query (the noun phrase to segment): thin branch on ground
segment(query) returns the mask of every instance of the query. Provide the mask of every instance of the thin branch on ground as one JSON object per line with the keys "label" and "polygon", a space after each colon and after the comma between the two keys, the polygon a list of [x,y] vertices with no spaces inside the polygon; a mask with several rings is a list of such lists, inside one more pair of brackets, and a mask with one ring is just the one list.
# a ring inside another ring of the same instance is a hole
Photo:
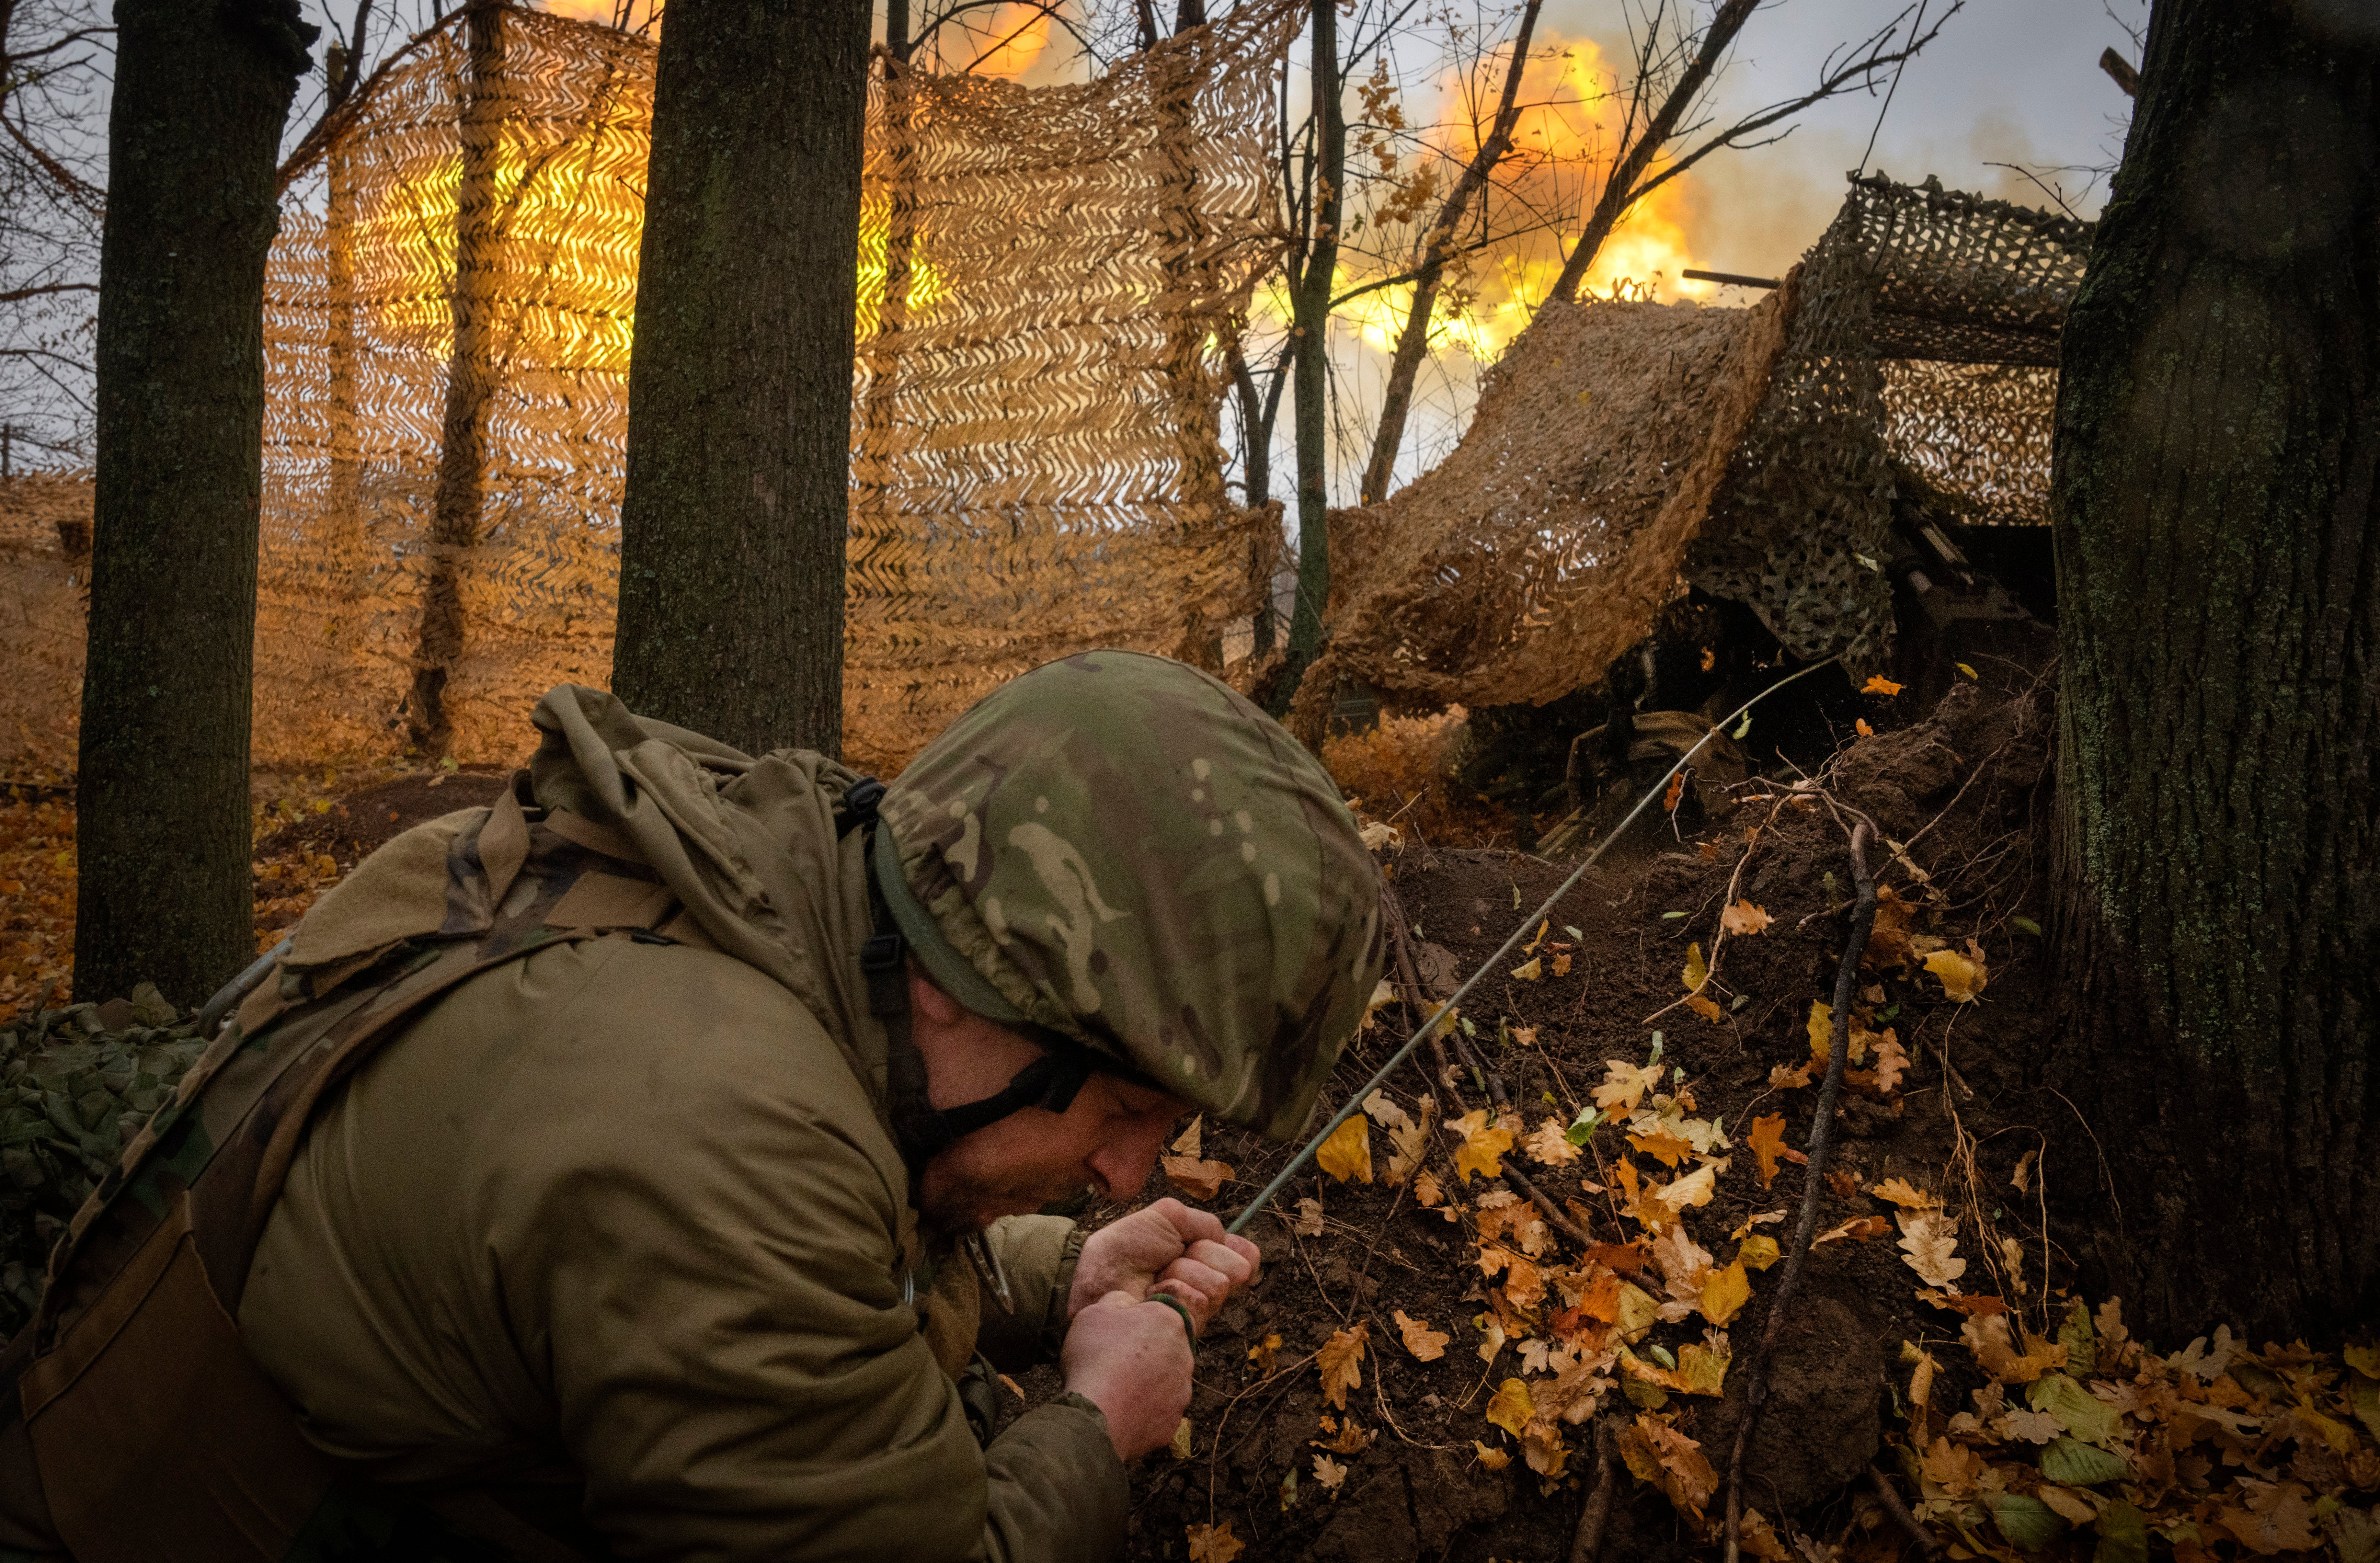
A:
{"label": "thin branch on ground", "polygon": [[1851,1015],[1857,990],[1859,966],[1874,921],[1877,901],[1876,885],[1866,859],[1866,846],[1874,832],[1873,823],[1863,816],[1852,831],[1850,851],[1857,895],[1834,994],[1831,1045],[1810,1140],[1802,1212],[1791,1251],[1751,1367],[1743,1412],[1739,1421],[1726,1476],[1724,1563],[1739,1563],[1742,1496],[1742,1466],[1766,1399],[1769,1363],[1790,1314],[1815,1233],[1828,1159],[1833,1145],[1835,1115],[1848,1056]]}

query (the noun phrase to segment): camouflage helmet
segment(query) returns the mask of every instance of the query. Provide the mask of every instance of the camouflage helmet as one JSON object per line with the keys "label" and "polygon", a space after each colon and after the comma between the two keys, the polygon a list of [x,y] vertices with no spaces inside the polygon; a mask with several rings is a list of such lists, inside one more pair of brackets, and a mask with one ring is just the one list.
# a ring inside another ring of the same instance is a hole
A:
{"label": "camouflage helmet", "polygon": [[1006,1024],[1044,1027],[1080,1041],[1216,1115],[1281,1139],[1298,1133],[1385,964],[1378,872],[1329,774],[1289,733],[1231,687],[1181,661],[1104,649],[1050,662],[1009,682],[969,709],[909,764],[880,803],[877,869],[892,914],[929,976],[966,1009]]}

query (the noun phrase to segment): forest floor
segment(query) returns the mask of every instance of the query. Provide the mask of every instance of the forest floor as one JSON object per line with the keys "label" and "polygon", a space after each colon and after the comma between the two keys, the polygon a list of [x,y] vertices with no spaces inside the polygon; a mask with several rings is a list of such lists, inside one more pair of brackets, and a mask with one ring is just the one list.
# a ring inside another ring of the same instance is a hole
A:
{"label": "forest floor", "polygon": [[[1649,816],[1540,918],[1530,915],[1576,867],[1506,849],[1452,846],[1466,820],[1441,798],[1375,836],[1407,934],[1386,995],[1336,1071],[1318,1126],[1524,921],[1524,950],[1496,962],[1436,1046],[1421,1048],[1252,1226],[1265,1272],[1208,1329],[1183,1434],[1133,1472],[1130,1556],[1135,1562],[1572,1560],[1598,1489],[1608,1514],[1597,1556],[1615,1563],[1717,1556],[1731,1444],[1799,1217],[1831,1001],[1849,929],[1851,821],[1872,818],[1880,909],[1857,974],[1845,1090],[1805,1273],[1779,1326],[1764,1412],[1743,1464],[1744,1550],[1814,1563],[1924,1556],[2137,1563],[2301,1556],[2380,1563],[2380,1352],[2367,1337],[2332,1353],[2214,1338],[2153,1349],[2126,1331],[2120,1299],[2078,1297],[2052,1206],[2089,1206],[2104,1182],[2098,1137],[2029,1074],[2058,1020],[2041,936],[2052,693],[1960,685],[1930,713],[1873,699],[1876,722],[1703,804]],[[261,776],[256,792],[260,950],[378,843],[419,819],[491,801],[503,777],[468,770]],[[0,1013],[63,996],[72,921],[72,800],[31,789],[0,800]],[[1206,1122],[1188,1126],[1137,1202],[1178,1196],[1230,1218],[1294,1150]],[[1016,1412],[1059,1392],[1048,1367],[1014,1384]]]}

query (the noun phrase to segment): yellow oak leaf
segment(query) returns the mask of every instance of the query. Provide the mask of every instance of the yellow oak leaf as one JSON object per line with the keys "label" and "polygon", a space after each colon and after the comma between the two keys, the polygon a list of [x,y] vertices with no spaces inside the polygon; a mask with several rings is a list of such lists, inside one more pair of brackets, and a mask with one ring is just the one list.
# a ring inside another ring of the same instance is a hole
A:
{"label": "yellow oak leaf", "polygon": [[1739,900],[1723,909],[1720,920],[1722,930],[1732,936],[1742,937],[1758,934],[1767,927],[1773,920],[1765,910],[1747,900]]}
{"label": "yellow oak leaf", "polygon": [[1916,1189],[1903,1178],[1896,1177],[1871,1187],[1870,1193],[1908,1209],[1922,1210],[1939,1208],[1943,1203],[1938,1197]]}
{"label": "yellow oak leaf", "polygon": [[1742,1258],[1740,1253],[1737,1259],[1723,1268],[1714,1269],[1705,1283],[1701,1298],[1701,1311],[1709,1324],[1724,1327],[1750,1300],[1750,1285]]}
{"label": "yellow oak leaf", "polygon": [[1437,1207],[1445,1204],[1445,1197],[1434,1173],[1426,1169],[1417,1173],[1414,1181],[1415,1194],[1417,1203],[1427,1208]]}
{"label": "yellow oak leaf", "polygon": [[1401,1309],[1392,1315],[1399,1327],[1404,1346],[1416,1360],[1427,1362],[1437,1360],[1444,1355],[1444,1349],[1451,1337],[1448,1333],[1432,1330],[1426,1321],[1410,1318]]}
{"label": "yellow oak leaf", "polygon": [[1673,1170],[1685,1158],[1693,1155],[1694,1148],[1691,1143],[1669,1133],[1666,1127],[1658,1127],[1645,1133],[1630,1133],[1627,1140],[1633,1150],[1654,1157]]}
{"label": "yellow oak leaf", "polygon": [[1772,1067],[1769,1083],[1772,1089],[1791,1089],[1806,1087],[1811,1084],[1812,1065],[1807,1061],[1791,1070],[1781,1065]]}
{"label": "yellow oak leaf", "polygon": [[1805,1024],[1812,1059],[1818,1062],[1827,1061],[1831,1047],[1831,1024],[1832,1006],[1821,1000],[1814,1000]]}
{"label": "yellow oak leaf", "polygon": [[1542,1165],[1559,1167],[1577,1160],[1582,1154],[1579,1147],[1568,1140],[1565,1126],[1556,1118],[1547,1117],[1538,1129],[1522,1141],[1522,1148],[1530,1157]]}
{"label": "yellow oak leaf", "polygon": [[1346,1391],[1361,1387],[1361,1363],[1367,1346],[1368,1324],[1360,1320],[1352,1328],[1336,1331],[1318,1352],[1318,1363],[1325,1397],[1335,1409],[1344,1411]]}
{"label": "yellow oak leaf", "polygon": [[1606,1060],[1607,1081],[1594,1088],[1593,1097],[1597,1108],[1619,1116],[1633,1113],[1645,1092],[1658,1084],[1664,1072],[1658,1064],[1639,1067],[1621,1060]]}
{"label": "yellow oak leaf", "polygon": [[1903,1211],[1898,1218],[1903,1234],[1898,1245],[1904,1252],[1904,1262],[1931,1286],[1950,1289],[1967,1266],[1965,1259],[1955,1256],[1956,1226],[1945,1217],[1928,1209],[1912,1214]]}
{"label": "yellow oak leaf", "polygon": [[1226,1520],[1217,1525],[1191,1525],[1186,1528],[1188,1543],[1188,1563],[1232,1563],[1245,1549],[1245,1544],[1232,1536],[1232,1521]]}
{"label": "yellow oak leaf", "polygon": [[1874,1082],[1879,1093],[1888,1093],[1896,1089],[1908,1066],[1908,1057],[1894,1030],[1888,1027],[1876,1045],[1876,1063]]}
{"label": "yellow oak leaf", "polygon": [[1374,1179],[1367,1122],[1361,1114],[1350,1116],[1316,1151],[1315,1162],[1318,1169],[1340,1181],[1358,1181],[1369,1184]]}
{"label": "yellow oak leaf", "polygon": [[1463,1143],[1454,1153],[1451,1164],[1466,1183],[1474,1172],[1499,1177],[1502,1172],[1500,1155],[1513,1145],[1514,1133],[1500,1123],[1489,1123],[1485,1109],[1475,1109],[1449,1124],[1462,1138]]}
{"label": "yellow oak leaf", "polygon": [[1480,1464],[1486,1469],[1491,1471],[1500,1471],[1509,1465],[1511,1459],[1509,1451],[1492,1448],[1474,1439],[1473,1446]]}
{"label": "yellow oak leaf", "polygon": [[1526,1384],[1519,1378],[1508,1378],[1502,1382],[1486,1408],[1486,1420],[1517,1437],[1534,1416],[1536,1409]]}
{"label": "yellow oak leaf", "polygon": [[1978,943],[1971,939],[1966,953],[1946,949],[1935,951],[1924,957],[1924,964],[1942,984],[1946,996],[1957,1003],[1972,1002],[1987,985],[1988,975],[1983,950]]}

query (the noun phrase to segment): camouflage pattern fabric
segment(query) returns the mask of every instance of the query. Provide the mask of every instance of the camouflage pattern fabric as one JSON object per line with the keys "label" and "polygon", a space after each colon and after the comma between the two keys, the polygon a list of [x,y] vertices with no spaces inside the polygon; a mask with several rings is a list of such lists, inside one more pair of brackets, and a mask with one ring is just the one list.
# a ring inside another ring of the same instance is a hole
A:
{"label": "camouflage pattern fabric", "polygon": [[905,933],[935,980],[978,1014],[1047,1026],[1131,1064],[1208,1111],[1283,1140],[1297,1134],[1386,963],[1378,872],[1329,774],[1289,733],[1229,686],[1184,664],[1148,655],[1100,649],[1050,663],[1006,684],[961,717],[904,770],[881,804],[880,877]]}

